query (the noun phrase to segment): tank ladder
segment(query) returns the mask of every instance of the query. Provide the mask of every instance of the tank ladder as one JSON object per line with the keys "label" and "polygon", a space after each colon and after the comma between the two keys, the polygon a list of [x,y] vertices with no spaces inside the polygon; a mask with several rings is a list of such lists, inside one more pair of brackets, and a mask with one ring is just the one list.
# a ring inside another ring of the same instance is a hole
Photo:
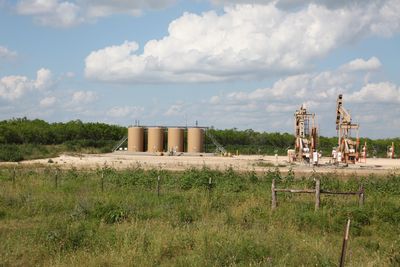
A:
{"label": "tank ladder", "polygon": [[219,153],[225,154],[226,153],[227,153],[226,149],[222,146],[212,134],[207,130],[206,133],[207,137],[209,137],[212,142],[216,147],[216,151],[214,152]]}
{"label": "tank ladder", "polygon": [[124,136],[117,144],[117,145],[114,146],[112,150],[114,152],[120,148],[123,144],[124,143],[125,143],[128,138],[128,136]]}

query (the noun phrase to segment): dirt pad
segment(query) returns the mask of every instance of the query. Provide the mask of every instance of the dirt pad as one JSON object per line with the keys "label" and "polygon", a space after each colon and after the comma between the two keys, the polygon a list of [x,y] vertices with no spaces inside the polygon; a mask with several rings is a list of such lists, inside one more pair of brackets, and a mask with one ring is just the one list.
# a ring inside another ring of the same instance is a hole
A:
{"label": "dirt pad", "polygon": [[[248,156],[243,155],[228,157],[213,156],[208,154],[204,155],[161,156],[145,154],[133,154],[117,152],[118,153],[100,154],[92,154],[72,155],[64,154],[56,158],[24,161],[19,164],[23,165],[50,166],[66,169],[72,168],[83,169],[92,169],[101,168],[105,166],[117,169],[135,168],[140,167],[146,169],[159,168],[176,171],[181,171],[190,168],[200,168],[205,167],[222,170],[232,168],[237,171],[255,171],[259,173],[278,167],[283,172],[287,171],[291,168],[296,173],[307,173],[315,171],[324,173],[327,172],[334,172],[346,174],[354,174],[365,175],[373,173],[378,174],[385,174],[389,172],[400,173],[400,159],[367,159],[367,163],[358,163],[354,165],[344,166],[334,166],[329,163],[331,158],[321,158],[319,166],[311,166],[298,163],[294,164],[290,164],[287,157],[279,156],[281,157],[256,155]],[[14,163],[1,163],[0,166],[10,165]]]}

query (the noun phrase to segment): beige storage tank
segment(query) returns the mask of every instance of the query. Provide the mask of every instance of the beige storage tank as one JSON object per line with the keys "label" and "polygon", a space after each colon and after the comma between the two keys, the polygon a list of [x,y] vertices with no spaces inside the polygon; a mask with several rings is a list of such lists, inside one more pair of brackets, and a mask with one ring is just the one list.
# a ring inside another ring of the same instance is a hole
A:
{"label": "beige storage tank", "polygon": [[184,150],[184,129],[180,128],[169,128],[168,131],[168,151],[181,152],[185,151]]}
{"label": "beige storage tank", "polygon": [[204,129],[200,128],[189,128],[188,131],[188,153],[200,153],[204,152]]}
{"label": "beige storage tank", "polygon": [[163,152],[164,144],[164,129],[159,127],[156,127],[152,128],[148,128],[148,152],[153,152],[151,153],[158,152]]}
{"label": "beige storage tank", "polygon": [[144,129],[141,127],[132,127],[128,128],[128,151],[133,152],[143,152],[144,150]]}

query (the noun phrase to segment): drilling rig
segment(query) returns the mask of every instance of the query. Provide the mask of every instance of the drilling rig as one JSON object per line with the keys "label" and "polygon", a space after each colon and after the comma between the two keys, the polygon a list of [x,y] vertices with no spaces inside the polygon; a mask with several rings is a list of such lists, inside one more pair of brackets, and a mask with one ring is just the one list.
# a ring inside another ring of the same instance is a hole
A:
{"label": "drilling rig", "polygon": [[[354,164],[358,161],[359,157],[359,124],[355,123],[352,123],[351,114],[343,107],[343,96],[344,95],[340,94],[337,99],[336,118],[336,127],[338,134],[338,147],[333,151],[333,155],[334,159],[337,163],[350,163]],[[356,142],[351,137],[352,129],[356,131]]]}
{"label": "drilling rig", "polygon": [[293,159],[297,161],[302,161],[308,163],[311,161],[315,164],[319,163],[318,162],[317,143],[317,129],[315,126],[315,114],[307,112],[306,108],[302,105],[299,110],[296,111],[294,115],[295,119],[295,148],[294,152]]}

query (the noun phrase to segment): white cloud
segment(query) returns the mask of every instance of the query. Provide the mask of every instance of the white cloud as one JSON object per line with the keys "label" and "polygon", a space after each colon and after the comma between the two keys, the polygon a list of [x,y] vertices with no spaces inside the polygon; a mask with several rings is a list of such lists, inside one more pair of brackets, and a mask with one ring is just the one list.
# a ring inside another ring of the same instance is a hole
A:
{"label": "white cloud", "polygon": [[0,81],[0,97],[7,100],[14,100],[19,98],[27,91],[33,89],[31,81],[29,81],[27,77],[23,76],[5,76],[7,77],[3,77]]}
{"label": "white cloud", "polygon": [[171,105],[164,114],[166,116],[175,116],[182,115],[182,113],[184,106],[183,104],[173,104],[175,105]]}
{"label": "white cloud", "polygon": [[68,78],[73,78],[77,75],[73,72],[67,72],[63,74],[63,77]]}
{"label": "white cloud", "polygon": [[[313,99],[317,102],[324,101],[333,97],[338,93],[350,86],[354,83],[354,77],[345,72],[339,71],[325,71],[325,72],[294,75],[278,80],[270,87],[264,88],[260,88],[250,92],[243,91],[239,91],[228,93],[222,101],[220,95],[219,97],[221,103],[225,103],[226,100],[232,105],[240,105],[244,103],[248,104],[250,102],[261,102],[264,106],[269,102],[273,101],[277,102],[290,100],[295,101],[301,101],[306,98],[310,100]],[[213,96],[210,101],[212,104],[212,99],[216,96]]]}
{"label": "white cloud", "polygon": [[4,58],[6,59],[13,58],[17,56],[17,53],[14,51],[10,50],[6,47],[2,46],[0,46],[0,59]]}
{"label": "white cloud", "polygon": [[379,59],[375,57],[372,57],[368,60],[360,59],[356,59],[342,66],[341,68],[346,71],[373,71],[378,69],[381,68],[382,65]]}
{"label": "white cloud", "polygon": [[38,70],[37,74],[37,78],[35,82],[35,87],[40,90],[45,90],[52,86],[53,84],[52,74],[50,70],[42,68],[43,69]]}
{"label": "white cloud", "polygon": [[35,22],[45,26],[58,27],[72,27],[87,22],[93,22],[97,18],[110,16],[114,14],[128,14],[136,16],[140,15],[142,9],[153,8],[163,8],[175,2],[174,0],[154,0],[150,1],[140,0],[72,0],[68,1],[56,0],[20,0],[16,6],[17,13],[21,15],[26,15],[33,16]]}
{"label": "white cloud", "polygon": [[207,12],[200,15],[187,13],[170,23],[168,30],[169,34],[160,40],[149,40],[144,47],[142,54],[137,43],[127,41],[122,44],[108,47],[90,53],[85,60],[85,73],[88,78],[102,81],[167,82],[186,82],[217,81],[241,78],[245,79],[269,75],[294,73],[306,70],[311,67],[314,61],[340,46],[372,35],[387,36],[400,31],[400,1],[388,0],[361,5],[344,6],[336,9],[330,9],[322,5],[309,4],[300,9],[292,10],[283,10],[278,8],[275,3],[264,5],[239,5],[226,7],[221,15],[213,11]]}
{"label": "white cloud", "polygon": [[72,105],[87,104],[93,102],[97,99],[97,95],[95,92],[91,91],[77,91],[72,94],[72,98],[71,103]]}
{"label": "white cloud", "polygon": [[49,88],[53,83],[51,76],[51,71],[47,69],[41,69],[37,71],[37,76],[36,80],[31,80],[25,76],[8,76],[1,78],[0,83],[0,97],[6,100],[12,101],[22,97],[25,94],[31,91],[38,90],[44,90]]}
{"label": "white cloud", "polygon": [[81,0],[80,2],[81,6],[87,10],[87,17],[104,17],[109,16],[115,14],[127,14],[137,16],[141,14],[143,9],[159,9],[164,8],[176,2],[176,0],[117,0],[119,1],[111,0]]}
{"label": "white cloud", "polygon": [[117,106],[119,107],[114,107],[108,110],[107,115],[111,117],[118,118],[123,117],[134,118],[139,116],[144,112],[144,108],[143,107],[135,106]]}
{"label": "white cloud", "polygon": [[43,98],[40,102],[40,106],[44,108],[53,107],[56,102],[56,98],[54,96],[51,96]]}
{"label": "white cloud", "polygon": [[349,101],[360,103],[387,103],[400,104],[400,87],[392,83],[388,82],[382,82],[378,83],[371,83],[367,84],[362,88],[358,91],[355,92],[349,96]]}
{"label": "white cloud", "polygon": [[209,102],[212,104],[219,104],[220,102],[220,97],[218,96],[212,96]]}
{"label": "white cloud", "polygon": [[334,9],[339,8],[345,6],[351,6],[363,4],[367,4],[371,2],[379,2],[379,0],[333,0],[335,1],[329,0],[210,0],[211,3],[215,5],[223,5],[246,4],[254,4],[267,5],[271,3],[275,3],[279,8],[286,9],[297,8],[306,5],[311,4],[315,4],[323,6]]}
{"label": "white cloud", "polygon": [[32,15],[37,23],[47,26],[56,27],[69,27],[77,25],[81,23],[85,20],[81,15],[81,8],[76,4],[72,2],[65,1],[51,0],[23,0],[19,1],[16,7],[17,13],[23,15]]}
{"label": "white cloud", "polygon": [[[269,87],[252,90],[241,90],[211,97],[208,102],[210,104],[208,110],[204,112],[204,119],[215,118],[215,123],[221,127],[231,127],[238,124],[242,128],[250,127],[256,129],[274,131],[292,131],[292,119],[294,111],[304,104],[312,112],[316,112],[318,125],[322,130],[322,135],[335,135],[335,111],[336,99],[339,93],[344,94],[345,107],[351,112],[354,121],[362,124],[361,133],[369,132],[376,136],[387,136],[393,133],[383,132],[383,124],[389,129],[400,111],[398,107],[400,103],[400,86],[389,82],[364,81],[364,74],[370,71],[373,64],[367,63],[367,67],[360,67],[356,73],[352,68],[343,68],[353,62],[370,62],[371,60],[358,59],[350,62],[335,70],[289,76],[275,82]],[[378,113],[381,124],[381,128],[376,128],[374,124]],[[372,75],[371,80],[377,79]],[[379,62],[379,58],[372,61]]]}
{"label": "white cloud", "polygon": [[17,7],[17,12],[21,14],[31,15],[35,15],[39,14],[48,13],[52,11],[58,6],[58,2],[55,0],[21,0],[23,1],[19,1],[16,7]]}

